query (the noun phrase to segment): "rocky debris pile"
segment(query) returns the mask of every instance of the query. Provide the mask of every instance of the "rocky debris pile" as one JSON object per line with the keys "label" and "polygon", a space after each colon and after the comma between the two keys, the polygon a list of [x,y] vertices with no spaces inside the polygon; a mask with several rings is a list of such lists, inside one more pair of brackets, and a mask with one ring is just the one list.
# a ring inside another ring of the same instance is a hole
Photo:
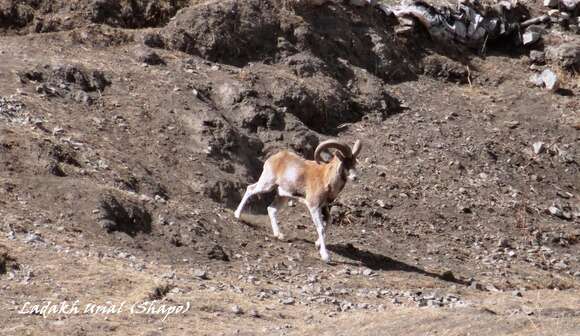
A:
{"label": "rocky debris pile", "polygon": [[[276,263],[271,267],[265,267],[260,263],[248,263],[237,280],[250,284],[256,291],[250,295],[261,301],[274,301],[281,305],[321,305],[330,307],[333,313],[361,310],[384,310],[386,305],[407,305],[437,308],[441,307],[454,308],[469,305],[457,294],[449,293],[445,290],[434,289],[431,293],[420,290],[405,291],[397,289],[374,287],[370,285],[359,287],[351,287],[347,285],[353,281],[379,281],[381,273],[365,267],[357,268],[344,268],[331,275],[328,270],[304,270],[301,266],[294,257],[290,257],[287,262]],[[207,289],[216,291],[224,290],[224,286],[208,286]],[[291,285],[279,287],[282,282]],[[341,279],[338,283],[329,279]],[[275,286],[269,286],[276,279]]]}
{"label": "rocky debris pile", "polygon": [[[445,6],[438,8],[421,1],[417,1],[392,7],[380,4],[379,8],[388,15],[397,17],[400,27],[396,28],[395,32],[407,32],[414,27],[417,21],[424,26],[435,40],[451,45],[461,44],[475,48],[479,52],[483,52],[496,40],[502,39],[502,45],[505,45],[506,38],[510,38],[514,49],[531,48],[530,59],[535,65],[531,68],[541,73],[532,77],[531,81],[534,85],[541,86],[552,92],[559,92],[561,80],[555,72],[541,67],[546,63],[550,63],[572,73],[577,72],[580,66],[580,41],[572,35],[566,36],[567,32],[574,33],[580,31],[578,16],[580,9],[577,0],[568,0],[563,2],[547,0],[546,6],[553,9],[543,16],[526,20],[529,14],[528,10],[520,3],[515,4],[505,1],[490,7],[476,0],[470,1],[459,2],[457,8]],[[439,67],[434,67],[427,63],[426,74],[440,72]],[[460,77],[466,77],[462,73]]]}
{"label": "rocky debris pile", "polygon": [[[567,246],[570,240],[575,241],[575,237],[556,236],[555,234],[547,232],[542,233],[536,232],[538,240],[534,242],[536,246],[514,246],[498,247],[488,252],[487,251],[480,255],[476,256],[476,260],[480,261],[482,265],[486,265],[499,271],[500,273],[518,260],[532,265],[540,269],[565,273],[573,276],[576,272],[571,265],[575,264],[579,261],[577,257],[567,253],[563,253],[559,252],[543,244],[550,244],[558,247]],[[481,284],[476,284],[471,287],[479,288]],[[486,289],[482,285],[481,289]]]}
{"label": "rocky debris pile", "polygon": [[24,238],[23,237],[24,242],[28,244],[32,244],[45,243],[45,241],[40,234],[39,234],[35,232],[28,232]]}
{"label": "rocky debris pile", "polygon": [[557,45],[550,45],[545,47],[544,50],[534,50],[530,51],[530,62],[534,64],[529,68],[538,72],[530,76],[530,82],[536,86],[543,87],[552,92],[557,92],[561,86],[561,77],[554,71],[547,67],[542,67],[548,63],[562,70],[562,72],[575,73],[580,69],[580,40],[572,42],[568,42]]}
{"label": "rocky debris pile", "polygon": [[29,121],[28,115],[25,111],[25,107],[24,103],[18,100],[14,96],[4,97],[0,96],[0,120],[7,122],[26,123]]}
{"label": "rocky debris pile", "polygon": [[440,308],[444,307],[453,308],[466,306],[468,303],[462,300],[458,294],[448,294],[424,293],[421,291],[401,291],[384,288],[349,288],[343,287],[334,289],[328,286],[324,286],[314,283],[309,283],[301,286],[297,291],[290,292],[285,290],[272,289],[268,290],[263,289],[256,294],[257,298],[261,300],[276,298],[277,302],[283,305],[289,305],[300,304],[307,305],[318,304],[331,306],[337,312],[344,312],[358,310],[383,310],[386,304],[403,305],[414,305],[418,307],[425,307]]}
{"label": "rocky debris pile", "polygon": [[[402,293],[402,297],[407,299],[409,301],[415,303],[419,307],[433,307],[437,308],[442,307],[452,307],[450,308],[466,306],[468,304],[462,300],[459,295],[453,294],[438,295],[435,293],[425,293],[421,291],[415,292],[406,292]],[[393,298],[393,303],[399,303],[399,294]]]}
{"label": "rocky debris pile", "polygon": [[90,70],[81,65],[71,64],[62,64],[60,65],[38,65],[34,69],[29,71],[19,72],[18,75],[22,84],[37,83],[35,89],[37,93],[42,94],[48,97],[59,97],[71,99],[77,102],[89,105],[93,103],[98,97],[97,93],[101,93],[105,88],[111,84],[103,72],[98,70]]}
{"label": "rocky debris pile", "polygon": [[[387,14],[397,16],[401,25],[413,26],[415,24],[406,18],[413,18],[419,21],[429,32],[432,37],[446,43],[458,43],[479,48],[496,39],[512,36],[514,46],[524,45],[528,46],[536,44],[546,32],[545,26],[557,25],[563,29],[575,32],[580,30],[578,18],[579,8],[577,0],[545,0],[544,5],[550,9],[546,15],[526,20],[529,11],[521,4],[506,1],[502,1],[495,5],[489,6],[477,0],[465,0],[459,2],[456,8],[445,6],[438,8],[421,1],[415,1],[392,7],[380,4],[379,8]],[[522,36],[518,34],[521,30]]]}
{"label": "rocky debris pile", "polygon": [[[409,3],[404,3],[398,6],[390,7],[380,4],[379,8],[388,15],[393,15],[399,18],[399,22],[408,26],[413,26],[415,22],[408,19],[413,19],[423,25],[434,39],[447,44],[457,43],[479,49],[500,38],[513,37],[518,30],[518,23],[522,20],[524,11],[521,5],[505,1],[493,6],[485,6],[476,0],[474,1],[460,1],[456,7],[444,6],[437,8],[422,1],[413,1]],[[520,41],[515,38],[516,44]]]}
{"label": "rocky debris pile", "polygon": [[[566,164],[573,164],[578,162],[578,155],[576,147],[571,144],[561,144],[553,143],[548,145],[541,141],[537,141],[532,144],[532,150],[535,155],[547,154],[549,157],[553,157],[557,159],[557,160]],[[567,197],[560,195],[560,197],[565,198],[571,198]]]}
{"label": "rocky debris pile", "polygon": [[579,214],[578,209],[574,212],[571,204],[567,202],[562,205],[563,202],[559,201],[557,201],[547,208],[547,212],[552,215],[558,218],[567,220],[571,220],[575,217],[579,218],[578,217]]}
{"label": "rocky debris pile", "polygon": [[580,21],[578,21],[578,17],[580,14],[580,1],[576,0],[544,0],[544,6],[552,9],[547,12],[548,19],[546,20],[553,24],[558,24],[566,29],[570,29],[576,32],[580,31]]}
{"label": "rocky debris pile", "polygon": [[525,46],[531,47],[530,54],[531,69],[538,72],[529,79],[534,85],[543,87],[552,92],[556,92],[560,89],[562,80],[561,75],[546,66],[560,69],[564,72],[575,73],[580,69],[580,40],[567,32],[580,33],[580,22],[579,18],[580,8],[579,2],[575,0],[568,1],[546,0],[543,4],[549,8],[558,8],[548,10],[546,15],[540,17],[527,27],[523,36]]}
{"label": "rocky debris pile", "polygon": [[[552,248],[545,246],[533,246],[525,251],[523,257],[524,261],[534,264],[537,267],[541,269],[566,273],[570,275],[576,275],[580,270],[575,270],[570,266],[573,264],[577,264],[579,260],[578,256],[572,255],[568,253],[558,253]],[[545,233],[540,236],[543,242],[553,244],[556,240],[559,246],[565,246],[568,241],[565,237],[555,237],[551,234]]]}

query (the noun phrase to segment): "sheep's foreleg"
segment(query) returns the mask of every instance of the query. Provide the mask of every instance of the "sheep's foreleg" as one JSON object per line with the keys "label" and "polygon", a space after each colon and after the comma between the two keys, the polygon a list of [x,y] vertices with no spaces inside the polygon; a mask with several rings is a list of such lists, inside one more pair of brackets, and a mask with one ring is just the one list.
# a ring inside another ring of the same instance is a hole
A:
{"label": "sheep's foreleg", "polygon": [[[330,214],[328,206],[324,206],[323,208],[322,206],[322,213],[324,226],[325,230],[325,235],[328,231],[328,225],[330,222]],[[320,246],[320,239],[317,239],[315,243],[316,248],[319,248]]]}
{"label": "sheep's foreleg", "polygon": [[277,220],[276,215],[278,211],[282,206],[284,201],[286,201],[284,199],[278,196],[277,196],[267,209],[271,224],[274,237],[278,238],[280,240],[284,240],[284,236],[280,231]]}
{"label": "sheep's foreleg", "polygon": [[320,255],[322,260],[327,263],[330,262],[330,257],[326,248],[324,240],[325,238],[325,228],[326,224],[324,223],[322,211],[320,207],[308,207],[313,221],[316,227],[318,235],[317,245],[319,246]]}

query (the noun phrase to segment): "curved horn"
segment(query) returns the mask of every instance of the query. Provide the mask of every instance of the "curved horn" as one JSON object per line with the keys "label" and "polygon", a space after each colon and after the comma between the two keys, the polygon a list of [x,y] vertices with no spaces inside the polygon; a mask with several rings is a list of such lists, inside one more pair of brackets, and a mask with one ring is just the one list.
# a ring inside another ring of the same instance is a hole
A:
{"label": "curved horn", "polygon": [[352,153],[352,155],[355,159],[358,156],[362,147],[361,141],[359,140],[357,140],[353,146]]}
{"label": "curved horn", "polygon": [[346,157],[352,157],[352,153],[350,147],[342,143],[335,140],[326,140],[319,144],[316,149],[314,155],[315,161],[318,163],[325,162],[321,157],[321,153],[325,150],[329,149],[330,148],[334,148],[342,152],[342,154]]}

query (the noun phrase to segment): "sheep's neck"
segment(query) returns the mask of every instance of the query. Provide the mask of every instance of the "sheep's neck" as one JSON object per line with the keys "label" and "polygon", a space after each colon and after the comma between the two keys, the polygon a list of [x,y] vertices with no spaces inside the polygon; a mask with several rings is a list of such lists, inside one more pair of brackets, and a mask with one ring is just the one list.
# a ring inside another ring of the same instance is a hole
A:
{"label": "sheep's neck", "polygon": [[327,186],[328,194],[328,198],[329,202],[333,202],[344,187],[346,182],[340,173],[339,169],[339,163],[334,161],[329,170],[330,177],[328,180],[329,182]]}

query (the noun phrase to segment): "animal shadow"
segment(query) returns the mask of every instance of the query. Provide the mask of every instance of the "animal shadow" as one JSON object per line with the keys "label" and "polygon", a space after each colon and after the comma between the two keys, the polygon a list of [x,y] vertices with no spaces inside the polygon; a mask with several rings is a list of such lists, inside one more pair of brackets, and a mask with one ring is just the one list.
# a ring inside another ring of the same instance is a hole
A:
{"label": "animal shadow", "polygon": [[408,272],[412,272],[450,282],[463,285],[467,285],[467,282],[455,278],[451,272],[447,272],[440,274],[429,272],[415,266],[410,265],[400,261],[395,260],[386,256],[368,251],[362,250],[349,243],[347,244],[338,244],[328,245],[327,248],[333,252],[346,258],[362,263],[364,266],[374,270],[378,270],[389,271],[396,270]]}

